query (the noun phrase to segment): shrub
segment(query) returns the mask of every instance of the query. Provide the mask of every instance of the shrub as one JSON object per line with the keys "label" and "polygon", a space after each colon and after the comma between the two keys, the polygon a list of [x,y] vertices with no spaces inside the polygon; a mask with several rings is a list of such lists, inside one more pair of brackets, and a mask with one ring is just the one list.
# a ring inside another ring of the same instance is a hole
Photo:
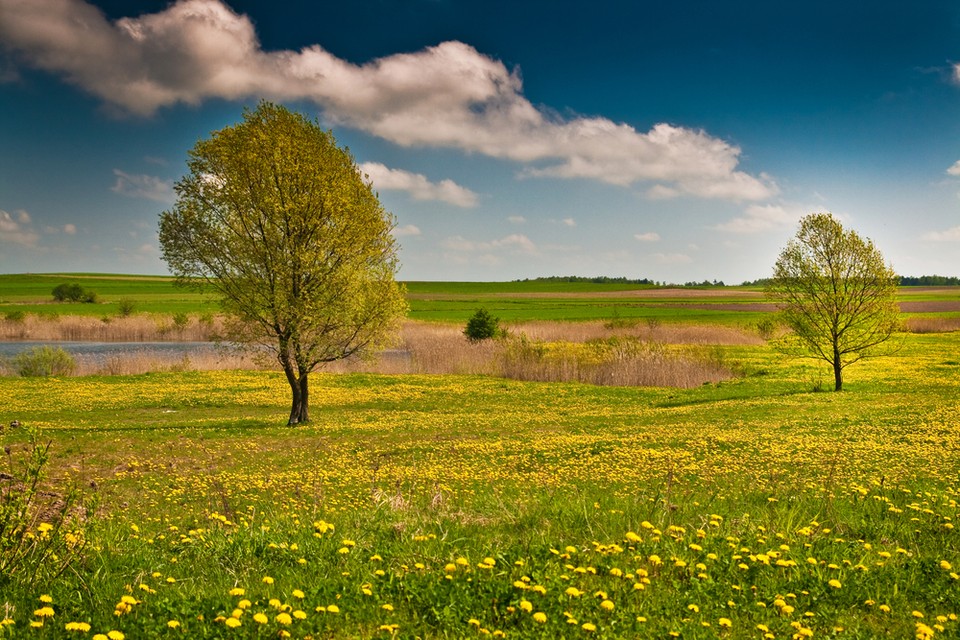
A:
{"label": "shrub", "polygon": [[468,321],[466,326],[463,332],[469,341],[476,342],[492,338],[501,337],[506,333],[499,325],[499,319],[493,316],[483,308],[479,308]]}
{"label": "shrub", "polygon": [[136,307],[136,303],[132,300],[128,298],[120,298],[118,305],[118,312],[121,317],[127,317],[131,316],[134,312]]}
{"label": "shrub", "polygon": [[80,285],[76,283],[63,283],[55,287],[52,292],[54,300],[61,302],[83,302],[92,303],[97,301],[97,294],[91,291],[87,291]]}
{"label": "shrub", "polygon": [[185,313],[179,312],[173,314],[172,318],[173,326],[178,333],[182,334],[187,327],[189,323],[189,316]]}
{"label": "shrub", "polygon": [[25,312],[21,310],[10,310],[4,313],[4,317],[6,321],[16,323],[21,323],[25,320],[26,316]]}
{"label": "shrub", "polygon": [[76,370],[76,362],[72,355],[60,348],[53,348],[49,346],[38,346],[23,352],[13,358],[12,363],[14,369],[21,377],[38,377],[61,376],[69,375]]}

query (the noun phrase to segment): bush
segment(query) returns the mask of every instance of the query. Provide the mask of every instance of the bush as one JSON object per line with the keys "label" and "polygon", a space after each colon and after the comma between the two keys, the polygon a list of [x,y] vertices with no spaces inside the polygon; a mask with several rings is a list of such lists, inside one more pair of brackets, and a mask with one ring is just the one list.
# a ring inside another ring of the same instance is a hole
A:
{"label": "bush", "polygon": [[60,302],[81,302],[94,303],[98,300],[96,292],[86,290],[80,285],[76,283],[63,283],[55,287],[52,292],[54,300]]}
{"label": "bush", "polygon": [[21,323],[25,321],[26,315],[25,311],[19,310],[10,310],[4,313],[4,317],[6,321],[16,323]]}
{"label": "bush", "polygon": [[12,363],[14,369],[21,377],[42,377],[71,375],[76,369],[76,362],[72,355],[60,348],[53,348],[49,346],[40,346],[24,351],[13,358]]}
{"label": "bush", "polygon": [[124,317],[128,317],[134,313],[136,306],[135,302],[128,298],[120,298],[118,305],[118,312],[120,316]]}
{"label": "bush", "polygon": [[469,319],[463,332],[469,341],[476,342],[492,338],[503,337],[506,332],[500,327],[498,318],[494,317],[488,312],[482,308],[476,311],[473,316]]}

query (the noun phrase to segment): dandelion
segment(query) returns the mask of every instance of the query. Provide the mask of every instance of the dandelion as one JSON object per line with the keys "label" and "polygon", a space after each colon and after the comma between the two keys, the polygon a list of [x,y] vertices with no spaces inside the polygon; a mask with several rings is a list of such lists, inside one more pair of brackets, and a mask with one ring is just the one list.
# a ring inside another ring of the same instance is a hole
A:
{"label": "dandelion", "polygon": [[175,620],[169,620],[166,625],[168,628],[175,629],[180,627],[181,626],[179,621]]}
{"label": "dandelion", "polygon": [[292,596],[298,599],[303,599],[305,598],[305,594],[302,590],[298,589],[294,589],[292,592]]}
{"label": "dandelion", "polygon": [[336,614],[340,612],[340,610],[338,606],[334,604],[331,605],[327,606],[326,610],[329,614],[330,613]]}
{"label": "dandelion", "polygon": [[520,609],[528,613],[532,611],[533,607],[532,603],[527,600],[521,600],[519,604]]}
{"label": "dandelion", "polygon": [[65,624],[65,630],[72,631],[89,632],[91,628],[90,624],[83,622],[69,622]]}
{"label": "dandelion", "polygon": [[300,620],[304,620],[307,618],[307,614],[304,611],[300,610],[295,610],[292,615],[295,619]]}
{"label": "dandelion", "polygon": [[51,596],[47,594],[44,594],[38,597],[39,601],[40,601],[47,604],[54,602]]}
{"label": "dandelion", "polygon": [[565,594],[572,597],[580,597],[584,593],[575,587],[570,587],[565,590]]}
{"label": "dandelion", "polygon": [[234,617],[230,617],[225,620],[225,626],[232,628],[240,627],[242,623],[240,620]]}
{"label": "dandelion", "polygon": [[268,617],[264,613],[261,612],[254,614],[253,619],[254,621],[260,624],[266,624],[268,621]]}
{"label": "dandelion", "polygon": [[840,581],[836,579],[831,579],[828,583],[829,586],[836,589],[841,589],[842,585]]}
{"label": "dandelion", "polygon": [[611,611],[615,608],[615,603],[610,600],[603,600],[600,605],[604,610]]}
{"label": "dandelion", "polygon": [[116,630],[112,630],[107,633],[107,638],[110,640],[125,640],[125,635],[120,631]]}
{"label": "dandelion", "polygon": [[273,577],[269,576],[264,576],[261,581],[265,584],[270,585],[274,584],[275,581]]}
{"label": "dandelion", "polygon": [[942,560],[939,565],[941,569],[948,571],[949,571],[953,568],[952,567],[951,563],[945,560]]}
{"label": "dandelion", "polygon": [[285,612],[280,612],[275,618],[276,622],[282,625],[288,625],[292,623],[292,618],[289,614]]}
{"label": "dandelion", "polygon": [[230,590],[229,595],[234,596],[241,596],[245,595],[245,590],[242,588],[237,587]]}
{"label": "dandelion", "polygon": [[547,622],[547,617],[545,613],[541,612],[537,612],[532,616],[535,621],[541,624]]}
{"label": "dandelion", "polygon": [[730,619],[726,618],[720,618],[718,621],[718,625],[722,628],[731,628],[732,626],[732,622]]}
{"label": "dandelion", "polygon": [[891,607],[886,604],[881,604],[878,608],[881,612],[887,613],[891,612]]}
{"label": "dandelion", "polygon": [[700,610],[697,604],[688,604],[687,609],[697,614]]}
{"label": "dandelion", "polygon": [[33,611],[33,615],[39,618],[50,617],[54,616],[54,611],[52,607],[46,606]]}
{"label": "dandelion", "polygon": [[596,631],[596,627],[594,624],[587,622],[589,623],[584,623],[581,628],[585,631],[588,632],[592,632]]}

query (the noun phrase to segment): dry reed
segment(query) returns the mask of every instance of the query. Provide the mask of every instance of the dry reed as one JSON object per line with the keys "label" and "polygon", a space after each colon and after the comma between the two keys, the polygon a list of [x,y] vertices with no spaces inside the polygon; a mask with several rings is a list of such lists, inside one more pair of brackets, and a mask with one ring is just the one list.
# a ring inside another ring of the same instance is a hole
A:
{"label": "dry reed", "polygon": [[[725,327],[645,324],[612,327],[601,323],[533,322],[509,327],[510,339],[469,342],[457,325],[408,321],[402,327],[398,347],[365,360],[354,358],[327,364],[321,370],[336,373],[365,372],[387,374],[482,374],[532,381],[576,381],[599,385],[692,387],[733,377],[711,345],[763,344],[756,334]],[[52,322],[29,318],[21,323],[7,322],[3,328],[7,339],[127,341],[205,340],[221,326],[221,322],[201,323],[193,319],[182,332],[174,332],[149,315],[102,322],[96,319],[64,317]],[[78,355],[77,375],[125,375],[165,371],[236,369],[277,369],[276,363],[211,346],[187,354],[162,352],[145,348],[105,357]],[[24,326],[14,337],[10,324]]]}
{"label": "dry reed", "polygon": [[940,333],[951,332],[960,330],[960,316],[953,316],[949,317],[941,316],[913,316],[908,318],[903,322],[906,330],[912,333]]}
{"label": "dry reed", "polygon": [[189,341],[202,342],[214,339],[222,329],[222,322],[218,317],[204,318],[190,317],[186,325],[179,328],[174,322],[172,316],[142,314],[125,317],[56,316],[52,317],[29,314],[21,320],[0,320],[0,339],[7,340],[52,341],[135,342]]}

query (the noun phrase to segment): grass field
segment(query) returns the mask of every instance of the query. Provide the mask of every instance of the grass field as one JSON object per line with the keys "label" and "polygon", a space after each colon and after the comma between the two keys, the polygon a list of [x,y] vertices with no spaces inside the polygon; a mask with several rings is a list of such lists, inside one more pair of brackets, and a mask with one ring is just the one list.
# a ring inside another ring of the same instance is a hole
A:
{"label": "grass field", "polygon": [[[583,321],[620,319],[625,320],[719,324],[738,326],[753,325],[773,310],[765,303],[761,289],[745,287],[689,288],[660,288],[643,285],[525,281],[498,283],[460,282],[406,282],[411,320],[463,323],[481,306],[506,322],[526,322],[537,320]],[[100,317],[116,317],[122,299],[133,301],[136,313],[169,316],[177,312],[199,316],[217,314],[219,307],[214,297],[174,287],[172,278],[157,276],[121,276],[98,274],[21,274],[0,276],[0,317],[13,311],[46,317],[74,315]],[[900,297],[908,317],[933,314],[940,318],[960,319],[960,287],[906,287],[901,289]],[[53,303],[50,291],[59,284],[75,282],[97,293],[100,303]]]}
{"label": "grass field", "polygon": [[[783,359],[764,344],[718,345],[742,377],[689,389],[602,387],[572,383],[536,383],[467,375],[320,375],[315,378],[310,426],[285,428],[288,392],[281,373],[247,371],[158,373],[130,376],[0,380],[0,425],[18,419],[24,426],[4,431],[3,494],[0,528],[0,635],[15,637],[202,638],[505,637],[528,638],[856,638],[955,637],[960,631],[960,540],[955,525],[960,512],[960,333],[907,334],[899,356],[849,368],[843,394],[815,392],[830,375],[809,362]],[[32,493],[30,479],[41,468],[47,475]]]}

